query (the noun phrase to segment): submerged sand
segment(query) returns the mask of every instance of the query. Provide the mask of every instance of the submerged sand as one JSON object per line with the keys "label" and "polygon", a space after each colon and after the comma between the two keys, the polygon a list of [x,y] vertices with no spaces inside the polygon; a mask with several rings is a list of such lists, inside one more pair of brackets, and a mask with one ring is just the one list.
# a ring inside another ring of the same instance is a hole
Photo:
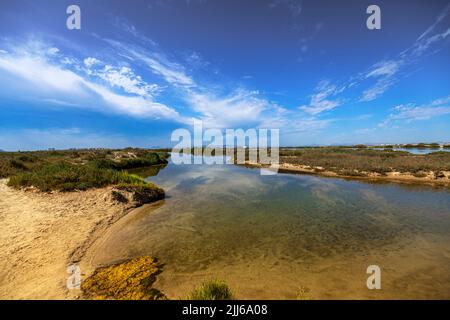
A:
{"label": "submerged sand", "polygon": [[115,202],[111,197],[111,187],[79,192],[61,193],[62,192],[43,193],[32,190],[15,190],[6,185],[7,180],[3,179],[0,183],[0,299],[65,299],[76,298],[79,293],[68,290],[66,285],[68,265],[81,259],[85,250],[98,238],[103,234],[110,225],[129,212],[131,208],[126,205]]}

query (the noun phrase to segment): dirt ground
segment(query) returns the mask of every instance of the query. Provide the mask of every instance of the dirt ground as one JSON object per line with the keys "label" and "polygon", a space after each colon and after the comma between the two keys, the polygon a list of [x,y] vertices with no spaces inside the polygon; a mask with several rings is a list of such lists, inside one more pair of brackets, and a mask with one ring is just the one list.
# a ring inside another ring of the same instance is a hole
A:
{"label": "dirt ground", "polygon": [[57,192],[44,194],[33,190],[16,190],[6,186],[7,180],[3,179],[0,183],[0,299],[69,299],[78,297],[68,290],[66,284],[68,274],[66,268],[74,262],[79,261],[88,247],[105,232],[108,227],[123,216],[130,212],[131,208],[113,201],[111,197],[111,187],[85,191],[64,193]]}

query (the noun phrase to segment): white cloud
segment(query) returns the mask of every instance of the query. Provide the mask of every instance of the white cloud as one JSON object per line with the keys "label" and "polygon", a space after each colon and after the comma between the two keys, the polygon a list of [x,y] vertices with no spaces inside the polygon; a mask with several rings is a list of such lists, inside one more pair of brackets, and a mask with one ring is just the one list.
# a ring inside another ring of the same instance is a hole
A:
{"label": "white cloud", "polygon": [[0,68],[24,79],[33,84],[34,86],[43,90],[55,90],[67,93],[80,93],[82,90],[83,79],[78,75],[71,71],[63,69],[57,66],[49,64],[44,57],[40,56],[25,55],[25,56],[10,54],[9,56],[0,56]]}
{"label": "white cloud", "polygon": [[[377,62],[366,71],[350,78],[347,82],[340,86],[339,92],[334,92],[334,96],[350,88],[355,88],[368,82],[372,82],[362,92],[358,102],[363,102],[372,101],[382,96],[385,92],[407,74],[401,72],[405,67],[416,63],[419,57],[430,51],[430,48],[447,39],[450,35],[450,28],[447,23],[443,23],[449,19],[447,19],[450,12],[450,3],[444,9],[432,25],[413,43],[411,47],[398,54],[397,57]],[[340,105],[340,99],[328,99],[333,93],[327,94],[328,90],[324,90],[324,92],[312,95],[310,105],[300,107],[301,110],[311,114],[318,114],[324,111],[331,110]],[[332,92],[332,87],[328,89]],[[437,52],[433,50],[431,53]]]}
{"label": "white cloud", "polygon": [[194,86],[194,82],[192,78],[186,74],[183,67],[179,64],[168,61],[165,57],[160,54],[153,53],[153,55],[147,54],[141,52],[136,49],[129,48],[117,42],[112,42],[116,45],[129,52],[131,55],[145,63],[154,73],[161,76],[170,84],[177,86],[190,87]]}
{"label": "white cloud", "polygon": [[374,100],[380,96],[392,86],[395,82],[395,80],[390,77],[386,77],[379,80],[371,87],[363,91],[362,95],[360,99],[361,102],[371,101]]}
{"label": "white cloud", "polygon": [[450,27],[440,33],[434,35],[427,38],[423,38],[415,43],[412,53],[417,56],[421,55],[422,54],[431,46],[435,43],[446,39],[450,34]]}
{"label": "white cloud", "polygon": [[[109,88],[93,82],[89,79],[75,72],[77,70],[76,66],[68,65],[74,69],[70,70],[45,57],[40,50],[36,53],[27,51],[25,47],[18,47],[16,51],[10,54],[0,56],[0,69],[14,76],[27,81],[31,85],[28,93],[35,92],[45,95],[47,100],[62,101],[67,105],[75,103],[78,105],[104,112],[114,112],[137,117],[162,118],[174,121],[183,122],[187,120],[180,116],[177,111],[163,104],[153,101],[147,92],[152,90],[144,84],[141,88],[137,82],[142,82],[141,78],[137,76],[129,69],[109,69],[118,71],[110,74],[107,72],[103,74],[109,85],[121,87],[128,93],[134,93],[138,95],[132,96],[119,94],[114,92]],[[12,76],[10,81],[15,81]],[[21,84],[24,82],[19,80]]]}
{"label": "white cloud", "polygon": [[385,125],[393,121],[401,120],[409,122],[419,120],[427,120],[437,116],[441,116],[450,114],[450,96],[435,100],[428,104],[424,105],[407,104],[399,105],[393,108],[393,112],[389,116],[381,125]]}
{"label": "white cloud", "polygon": [[100,63],[101,62],[97,59],[92,57],[88,57],[84,59],[83,62],[86,67],[89,68],[96,64]]}
{"label": "white cloud", "polygon": [[[177,91],[180,98],[184,100],[193,112],[197,114],[197,120],[202,120],[205,127],[231,128],[235,127],[258,126],[266,117],[270,117],[278,109],[275,105],[260,95],[259,92],[245,89],[240,87],[232,89],[227,93],[218,93],[219,88],[197,83],[194,78],[187,74],[186,69],[180,64],[169,60],[163,53],[159,52],[156,48],[152,51],[147,50],[115,41],[106,40],[117,48],[131,55],[136,59],[146,65],[150,70],[159,75]],[[201,56],[195,53],[196,59]]]}
{"label": "white cloud", "polygon": [[375,64],[370,71],[366,74],[366,78],[374,77],[387,76],[391,76],[395,75],[398,71],[401,64],[401,61],[388,60],[389,61],[382,61]]}
{"label": "white cloud", "polygon": [[210,92],[199,92],[189,91],[187,94],[187,99],[193,110],[201,114],[200,118],[206,127],[230,127],[247,125],[252,124],[258,124],[261,120],[262,112],[270,108],[271,104],[266,100],[258,97],[258,93],[253,91],[248,91],[244,89],[238,89],[230,95],[223,97],[219,97]]}
{"label": "white cloud", "polygon": [[377,80],[374,85],[363,91],[362,95],[359,101],[365,102],[374,100],[380,96],[386,91],[397,81],[395,76],[399,71],[404,61],[400,59],[398,60],[387,60],[381,61],[373,65],[369,70],[363,77],[366,79],[371,78],[376,78]]}
{"label": "white cloud", "polygon": [[[123,66],[121,67],[116,67],[108,64],[104,65],[101,65],[99,59],[94,62],[92,60],[87,63],[85,58],[84,64],[88,66],[87,73],[92,76],[96,76],[105,81],[112,87],[116,87],[124,90],[125,92],[138,95],[144,97],[152,97],[159,93],[161,89],[157,84],[149,84],[143,80],[141,76],[135,74],[131,68]],[[100,65],[98,68],[93,68],[94,65]]]}
{"label": "white cloud", "polygon": [[328,81],[321,81],[318,85],[315,93],[311,97],[309,105],[300,106],[299,109],[307,113],[312,115],[316,115],[325,111],[331,110],[337,107],[341,104],[341,101],[337,99],[330,99],[328,98],[334,96],[342,90],[338,89],[337,86],[332,84]]}
{"label": "white cloud", "polygon": [[433,24],[423,33],[419,36],[417,40],[419,41],[423,39],[434,30],[445,17],[449,14],[450,10],[450,5],[449,3],[439,15]]}
{"label": "white cloud", "polygon": [[48,49],[48,53],[51,55],[57,55],[55,54],[59,53],[60,50],[58,48],[54,47]]}

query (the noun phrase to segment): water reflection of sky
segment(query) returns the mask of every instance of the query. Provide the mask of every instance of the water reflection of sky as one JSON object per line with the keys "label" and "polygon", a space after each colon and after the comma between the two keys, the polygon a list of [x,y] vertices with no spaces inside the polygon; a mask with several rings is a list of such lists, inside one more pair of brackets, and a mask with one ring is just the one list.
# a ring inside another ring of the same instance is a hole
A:
{"label": "water reflection of sky", "polygon": [[[392,184],[376,184],[306,175],[280,174],[272,176],[261,176],[259,170],[231,165],[169,165],[155,176],[147,178],[165,189],[169,197],[161,207],[147,214],[143,214],[114,232],[114,237],[108,241],[103,251],[111,253],[103,258],[108,261],[119,259],[123,256],[149,254],[159,257],[169,266],[165,276],[200,272],[208,274],[223,267],[240,269],[246,266],[258,270],[269,262],[281,270],[298,268],[308,266],[319,268],[332,262],[348,263],[352,262],[357,266],[361,257],[373,255],[386,262],[395,257],[393,253],[406,249],[412,253],[420,249],[416,242],[420,238],[423,246],[432,246],[426,250],[430,256],[435,247],[450,258],[450,198],[447,191],[437,191],[430,188],[413,188]],[[432,235],[434,243],[425,240]],[[412,258],[411,264],[417,263],[417,258]],[[432,261],[437,256],[431,256],[427,260]]]}

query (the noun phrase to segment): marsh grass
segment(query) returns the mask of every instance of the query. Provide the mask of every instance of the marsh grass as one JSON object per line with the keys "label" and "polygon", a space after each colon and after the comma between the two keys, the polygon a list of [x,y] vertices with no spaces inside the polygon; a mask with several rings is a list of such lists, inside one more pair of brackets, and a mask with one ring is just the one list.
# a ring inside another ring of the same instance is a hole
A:
{"label": "marsh grass", "polygon": [[95,188],[102,187],[113,184],[123,184],[139,186],[144,186],[148,184],[141,178],[135,175],[130,174],[124,171],[117,171],[109,169],[100,169],[90,165],[76,165],[65,162],[61,162],[55,164],[45,165],[31,172],[26,172],[14,175],[9,180],[8,185],[12,187],[29,187],[33,186],[42,191],[58,190],[61,191],[86,190],[90,188]]}
{"label": "marsh grass", "polygon": [[206,281],[201,284],[192,291],[190,295],[186,298],[189,300],[233,300],[233,295],[231,290],[225,282],[217,279]]}
{"label": "marsh grass", "polygon": [[394,171],[416,173],[427,171],[450,171],[450,152],[436,152],[424,155],[417,155],[406,152],[387,150],[331,148],[323,148],[308,148],[297,150],[282,149],[280,152],[280,162],[284,163],[322,167],[327,170],[343,174],[358,175],[362,172],[374,172],[382,174]]}
{"label": "marsh grass", "polygon": [[146,188],[146,193],[152,190],[156,191],[155,196],[160,197],[159,188],[147,182],[137,175],[129,173],[125,170],[167,164],[167,154],[163,152],[151,152],[139,149],[125,149],[126,151],[101,150],[49,151],[0,153],[0,178],[10,177],[8,185],[16,188],[33,186],[42,191],[48,191],[55,190],[64,191],[83,190],[111,185]]}

